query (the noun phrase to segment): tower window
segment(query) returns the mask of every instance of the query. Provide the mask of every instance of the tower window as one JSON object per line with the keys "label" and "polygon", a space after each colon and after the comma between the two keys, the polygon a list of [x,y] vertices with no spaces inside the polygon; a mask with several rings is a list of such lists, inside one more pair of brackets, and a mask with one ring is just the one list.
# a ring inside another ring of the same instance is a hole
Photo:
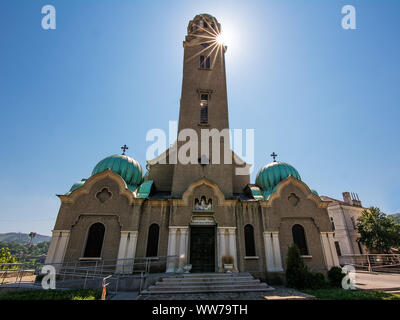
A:
{"label": "tower window", "polygon": [[101,254],[104,237],[105,229],[104,225],[101,223],[95,223],[90,226],[89,230],[85,249],[84,253],[84,257],[97,257],[95,258],[101,257]]}
{"label": "tower window", "polygon": [[152,224],[149,228],[148,235],[147,248],[146,253],[146,257],[154,257],[158,255],[158,251],[159,233],[159,226],[156,224]]}
{"label": "tower window", "polygon": [[333,217],[331,217],[330,220],[331,220],[332,230],[335,231],[335,226]]}
{"label": "tower window", "polygon": [[210,57],[200,56],[200,68],[203,69],[210,69]]}
{"label": "tower window", "polygon": [[304,228],[301,225],[297,224],[292,227],[292,233],[294,244],[296,244],[298,247],[300,251],[301,255],[308,255],[308,250],[307,245]]}
{"label": "tower window", "polygon": [[201,94],[200,103],[200,123],[203,124],[208,124],[208,105],[209,95],[205,93],[203,93]]}
{"label": "tower window", "polygon": [[245,237],[245,248],[246,256],[256,256],[255,248],[254,233],[254,229],[252,225],[248,224],[247,224],[244,229]]}

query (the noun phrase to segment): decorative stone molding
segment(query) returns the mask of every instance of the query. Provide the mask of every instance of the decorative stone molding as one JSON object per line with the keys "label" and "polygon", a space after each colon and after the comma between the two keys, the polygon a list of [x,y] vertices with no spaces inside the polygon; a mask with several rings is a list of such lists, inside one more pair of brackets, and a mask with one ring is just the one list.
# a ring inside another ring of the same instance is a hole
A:
{"label": "decorative stone molding", "polygon": [[133,193],[128,189],[126,184],[124,180],[120,176],[109,169],[107,169],[104,171],[99,173],[92,176],[79,188],[75,190],[69,195],[57,195],[60,199],[62,203],[69,203],[73,204],[81,196],[89,193],[93,185],[97,182],[106,178],[110,178],[117,183],[119,187],[120,195],[124,196],[128,199],[129,205],[133,205],[132,204],[135,198]]}

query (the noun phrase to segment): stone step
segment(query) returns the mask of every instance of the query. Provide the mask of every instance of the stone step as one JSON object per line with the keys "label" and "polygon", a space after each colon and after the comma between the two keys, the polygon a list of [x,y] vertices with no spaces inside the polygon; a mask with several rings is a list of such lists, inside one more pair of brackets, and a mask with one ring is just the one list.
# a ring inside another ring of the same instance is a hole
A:
{"label": "stone step", "polygon": [[258,284],[261,282],[257,279],[253,279],[237,280],[232,281],[230,280],[213,280],[215,279],[210,280],[194,281],[190,280],[172,281],[165,281],[166,279],[162,280],[164,281],[160,281],[156,282],[156,285],[165,286],[176,286],[197,285],[209,285],[207,286],[214,285],[235,284]]}
{"label": "stone step", "polygon": [[265,283],[261,283],[258,279],[256,279],[248,273],[199,273],[195,273],[193,274],[185,274],[175,275],[171,277],[164,277],[159,281],[142,292],[142,294],[177,294],[196,293],[237,292],[258,292],[274,290]]}
{"label": "stone step", "polygon": [[226,277],[231,278],[229,277],[245,276],[249,276],[249,274],[247,273],[224,273],[220,272],[222,273],[182,273],[181,276],[190,278],[205,277],[209,278],[220,277]]}
{"label": "stone step", "polygon": [[162,279],[162,280],[166,282],[182,282],[186,281],[195,282],[205,282],[224,281],[228,282],[237,281],[249,281],[254,279],[254,278],[250,276],[248,277],[237,277],[231,278],[221,277],[205,278],[207,277],[199,278],[201,277],[193,278],[186,278],[166,277]]}
{"label": "stone step", "polygon": [[142,291],[142,294],[186,294],[207,293],[232,293],[253,292],[263,292],[276,290],[273,288],[268,286],[264,288],[258,288],[244,289],[246,288],[235,289],[231,288],[227,289],[199,289],[193,290],[183,289],[179,291],[175,290],[156,291],[152,291],[146,290]]}
{"label": "stone step", "polygon": [[239,289],[255,289],[268,288],[268,285],[264,284],[254,284],[256,285],[248,284],[244,284],[240,285],[234,284],[230,284],[232,285],[211,285],[213,286],[208,285],[182,286],[158,286],[160,285],[151,286],[147,289],[150,291],[156,291],[177,290],[175,291],[189,290],[193,291],[210,289],[213,290],[218,290]]}

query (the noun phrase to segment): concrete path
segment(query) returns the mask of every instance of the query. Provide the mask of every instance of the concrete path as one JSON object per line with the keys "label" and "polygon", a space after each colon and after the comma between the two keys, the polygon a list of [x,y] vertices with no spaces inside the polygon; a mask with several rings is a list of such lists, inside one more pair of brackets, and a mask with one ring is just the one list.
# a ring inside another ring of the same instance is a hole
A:
{"label": "concrete path", "polygon": [[161,294],[141,295],[137,297],[137,300],[305,300],[314,299],[314,297],[293,289],[287,288],[283,286],[274,286],[275,290],[263,292],[222,293],[209,293],[187,294]]}
{"label": "concrete path", "polygon": [[108,297],[107,300],[136,300],[138,296],[138,292],[134,292],[128,291],[130,292],[123,291],[121,291],[114,295],[115,294],[111,294],[109,299]]}
{"label": "concrete path", "polygon": [[356,275],[356,287],[360,289],[369,290],[392,290],[392,291],[396,290],[400,290],[400,274],[369,273],[357,272]]}

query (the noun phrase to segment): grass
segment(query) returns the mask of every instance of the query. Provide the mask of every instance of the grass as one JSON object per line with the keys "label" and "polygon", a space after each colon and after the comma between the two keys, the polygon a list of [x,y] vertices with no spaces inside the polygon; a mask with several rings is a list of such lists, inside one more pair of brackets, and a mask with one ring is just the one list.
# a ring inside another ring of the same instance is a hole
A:
{"label": "grass", "polygon": [[400,294],[393,294],[382,291],[376,290],[346,290],[339,288],[341,289],[320,289],[310,290],[312,289],[302,290],[302,291],[308,294],[315,296],[317,300],[400,300]]}
{"label": "grass", "polygon": [[78,290],[25,290],[8,292],[4,293],[0,293],[0,300],[99,300],[101,296],[101,290],[85,289],[80,289]]}

